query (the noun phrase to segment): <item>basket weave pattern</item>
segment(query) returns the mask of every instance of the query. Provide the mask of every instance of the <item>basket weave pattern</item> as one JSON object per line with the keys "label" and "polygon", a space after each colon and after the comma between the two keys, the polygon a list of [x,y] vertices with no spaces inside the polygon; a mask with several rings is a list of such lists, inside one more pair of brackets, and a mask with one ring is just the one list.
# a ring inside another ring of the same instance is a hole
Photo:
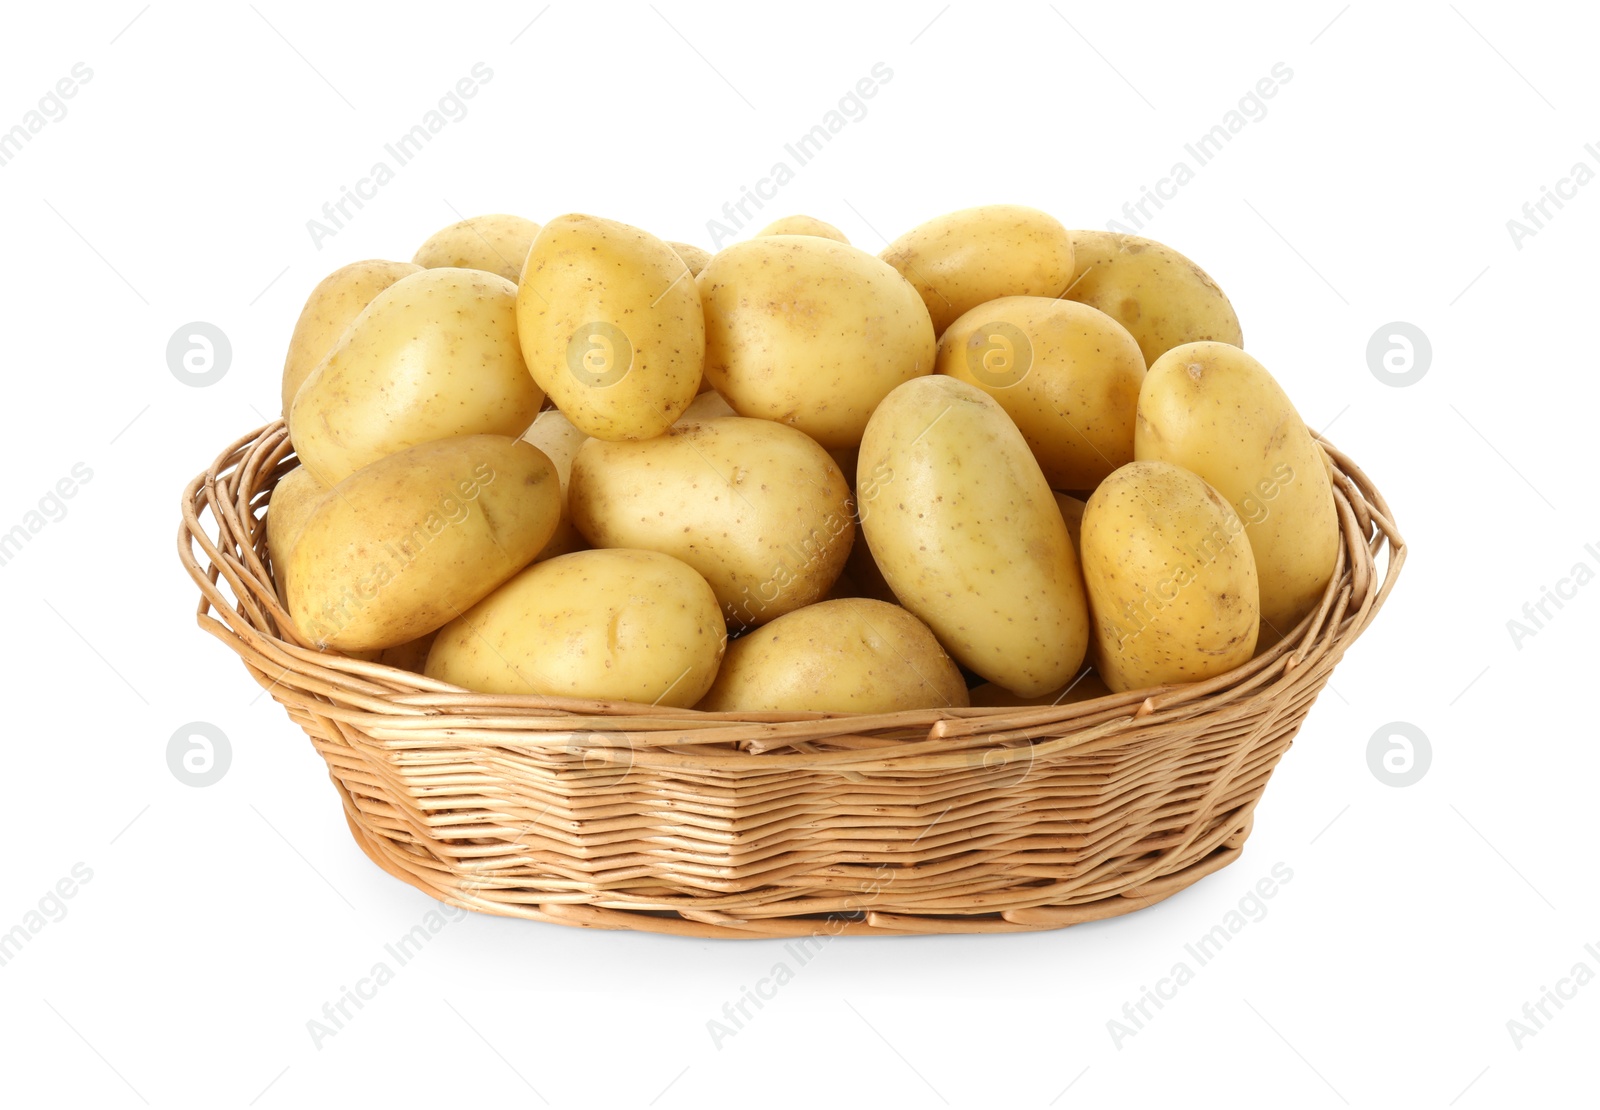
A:
{"label": "basket weave pattern", "polygon": [[[200,592],[198,623],[238,653],[252,676],[299,722],[327,763],[355,840],[380,867],[445,902],[481,911],[576,925],[721,937],[1022,931],[1054,928],[1124,914],[1167,897],[1238,857],[1266,782],[1346,648],[1369,625],[1394,583],[1406,551],[1381,495],[1350,460],[1327,443],[1344,542],[1337,571],[1319,609],[1252,662],[1208,681],[1045,707],[911,711],[880,715],[718,714],[628,704],[468,693],[410,672],[317,651],[297,635],[270,572],[263,510],[275,482],[295,464],[285,428],[278,420],[233,443],[184,492],[178,552]],[[1381,580],[1376,559],[1389,548]]]}

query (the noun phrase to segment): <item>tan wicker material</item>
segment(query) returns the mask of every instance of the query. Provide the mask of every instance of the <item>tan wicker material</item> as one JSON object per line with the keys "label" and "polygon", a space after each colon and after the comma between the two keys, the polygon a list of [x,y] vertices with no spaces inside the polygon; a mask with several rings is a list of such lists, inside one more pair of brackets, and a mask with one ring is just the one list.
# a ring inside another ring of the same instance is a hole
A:
{"label": "tan wicker material", "polygon": [[1267,780],[1343,653],[1372,620],[1396,580],[1406,549],[1380,493],[1351,461],[1327,443],[1345,542],[1337,573],[1317,612],[1247,665],[1208,681],[1050,707],[911,711],[880,715],[718,714],[626,704],[468,693],[410,672],[316,651],[295,633],[269,571],[263,511],[276,480],[295,464],[280,420],[231,444],[184,492],[179,554],[201,592],[198,623],[238,653],[251,674],[307,732],[328,766],[356,841],[379,866],[440,900],[476,910],[575,925],[717,937],[1025,931],[1122,915],[1163,899],[1238,857]]}

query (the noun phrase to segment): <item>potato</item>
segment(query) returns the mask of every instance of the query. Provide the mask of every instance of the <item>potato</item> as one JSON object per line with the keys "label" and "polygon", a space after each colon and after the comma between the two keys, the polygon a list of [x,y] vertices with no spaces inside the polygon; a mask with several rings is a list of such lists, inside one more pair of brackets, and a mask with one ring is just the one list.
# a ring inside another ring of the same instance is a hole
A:
{"label": "potato", "polygon": [[901,710],[968,706],[968,693],[959,668],[951,661],[926,625],[897,605],[866,599],[843,599],[818,603],[789,613],[730,643],[714,684],[696,709],[720,712],[891,712]]}
{"label": "potato", "polygon": [[660,434],[680,416],[700,389],[705,352],[705,321],[695,280],[686,272],[684,261],[664,242],[635,227],[586,215],[559,215],[543,227],[530,252],[518,292],[517,319],[523,353],[533,377],[574,425],[590,436],[608,440],[648,439]]}
{"label": "potato", "polygon": [[319,365],[373,298],[400,279],[420,271],[419,267],[410,263],[370,260],[347,265],[327,276],[313,289],[298,318],[289,345],[282,377],[282,415],[287,420],[295,397],[305,381]]}
{"label": "potato", "polygon": [[318,647],[357,651],[395,647],[439,628],[529,563],[547,542],[560,518],[560,487],[554,464],[533,445],[504,436],[476,435],[432,441],[392,454],[352,474],[325,496],[304,527],[289,556],[288,600],[290,613],[300,634]]}
{"label": "potato", "polygon": [[325,484],[334,486],[360,468],[405,448],[448,437],[473,434],[522,435],[543,404],[543,394],[527,373],[517,342],[514,287],[503,278],[472,269],[440,268],[413,273],[378,295],[303,386],[289,414],[290,437],[303,464]]}
{"label": "potato", "polygon": [[1090,497],[1082,521],[1083,572],[1093,613],[1098,669],[1110,689],[1116,692],[1206,679],[1246,662],[1253,656],[1259,625],[1258,577],[1243,523],[1221,494],[1194,473],[1168,462],[1136,461],[1116,470]]}
{"label": "potato", "polygon": [[858,493],[862,528],[883,577],[904,606],[927,623],[954,658],[976,673],[1026,697],[1062,686],[1082,667],[1089,625],[1083,582],[1068,532],[1046,482],[1023,437],[998,403],[976,387],[944,375],[910,381],[890,394],[873,415],[862,442],[858,467]]}
{"label": "potato", "polygon": [[539,414],[522,438],[541,450],[555,466],[561,485],[561,519],[553,535],[534,560],[540,561],[587,548],[587,543],[572,522],[568,498],[568,490],[572,461],[581,446],[589,437],[577,429],[558,409],[548,409]]}
{"label": "potato", "polygon": [[626,701],[686,708],[694,705],[712,684],[722,658],[726,634],[717,602],[706,581],[681,561],[653,551],[616,549],[576,552],[531,565],[440,630],[424,669],[427,676],[480,692]]}
{"label": "potato", "polygon": [[273,573],[281,589],[286,592],[291,552],[306,522],[330,490],[303,466],[297,466],[280,480],[270,495],[266,520],[268,551]]}
{"label": "potato", "polygon": [[540,229],[539,223],[514,215],[490,214],[471,217],[445,227],[431,235],[416,252],[412,263],[425,268],[467,268],[491,272],[514,283],[520,279],[522,267],[533,241]]}
{"label": "potato", "polygon": [[1045,297],[1015,296],[992,300],[961,315],[944,333],[939,343],[938,371],[977,386],[993,397],[1017,424],[1052,488],[1091,489],[1119,466],[1133,460],[1133,425],[1145,364],[1136,342],[1119,323],[1099,310],[1069,301]]}
{"label": "potato", "polygon": [[1073,245],[1068,231],[1053,217],[1029,207],[1001,204],[966,209],[940,216],[908,231],[886,247],[880,257],[907,278],[925,302],[936,333],[941,335],[953,321],[976,306],[1005,296],[1022,295],[1057,297],[1072,279],[1074,268]]}
{"label": "potato", "polygon": [[1150,239],[1104,231],[1073,231],[1072,236],[1076,261],[1076,275],[1065,296],[1072,300],[1098,308],[1120,322],[1137,340],[1147,366],[1174,346],[1202,340],[1214,340],[1242,346],[1242,333],[1233,307],[1214,280],[1196,264],[1173,249]]}
{"label": "potato", "polygon": [[1239,348],[1216,341],[1174,347],[1154,363],[1140,393],[1135,444],[1137,458],[1170,462],[1193,471],[1221,493],[1244,521],[1259,577],[1261,618],[1282,635],[1318,606],[1336,567],[1341,543],[1338,517],[1325,456],[1280,386],[1259,362]]}
{"label": "potato", "polygon": [[849,244],[849,239],[839,229],[824,221],[805,215],[792,215],[775,220],[757,233],[757,237],[784,235],[805,235],[830,239],[842,243]]}
{"label": "potato", "polygon": [[629,443],[590,439],[577,454],[570,479],[569,500],[575,525],[594,546],[654,549],[682,560],[708,580],[731,628],[743,630],[822,599],[837,578],[856,534],[849,489],[841,472],[821,446],[794,429],[765,421],[731,417],[675,426],[658,439]]}
{"label": "potato", "polygon": [[813,236],[770,236],[733,244],[716,255],[697,279],[704,304],[706,327],[706,378],[738,413],[796,427],[829,449],[857,445],[873,409],[896,385],[933,371],[936,347],[929,316],[915,292],[890,266],[852,246]]}
{"label": "potato", "polygon": [[711,252],[695,245],[673,241],[667,243],[685,264],[691,277],[697,277],[713,256]]}
{"label": "potato", "polygon": [[1024,698],[992,683],[986,683],[970,690],[971,705],[975,707],[1021,707],[1072,704],[1110,695],[1112,692],[1095,672],[1085,670],[1063,687],[1034,697]]}

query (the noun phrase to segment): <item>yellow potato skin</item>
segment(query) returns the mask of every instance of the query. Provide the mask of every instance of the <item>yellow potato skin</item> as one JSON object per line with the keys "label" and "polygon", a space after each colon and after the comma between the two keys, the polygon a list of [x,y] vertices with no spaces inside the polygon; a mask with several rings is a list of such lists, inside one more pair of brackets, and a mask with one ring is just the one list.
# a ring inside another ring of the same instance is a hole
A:
{"label": "yellow potato skin", "polygon": [[1090,496],[1082,521],[1083,572],[1094,620],[1096,666],[1108,687],[1115,692],[1206,679],[1247,662],[1253,655],[1259,628],[1258,579],[1245,527],[1223,496],[1193,473],[1166,462],[1135,461],[1117,470]]}
{"label": "yellow potato skin", "polygon": [[1225,343],[1205,342],[1178,346],[1155,361],[1141,391],[1135,439],[1136,458],[1169,461],[1193,471],[1219,491],[1245,522],[1259,577],[1261,618],[1282,635],[1318,606],[1336,567],[1342,540],[1327,459],[1287,396],[1266,368],[1244,351]]}
{"label": "yellow potato skin", "polygon": [[514,283],[519,280],[523,264],[541,225],[523,217],[507,214],[490,214],[471,217],[447,226],[434,233],[418,249],[412,260],[415,265],[425,268],[449,267],[474,269],[493,273]]}
{"label": "yellow potato skin", "polygon": [[297,466],[280,480],[270,495],[266,520],[268,552],[274,575],[281,590],[286,592],[291,552],[305,524],[329,490],[303,466]]}
{"label": "yellow potato skin", "polygon": [[299,389],[337,343],[373,298],[399,280],[421,270],[416,264],[378,260],[367,260],[346,265],[324,278],[310,294],[295,325],[285,360],[281,391],[281,411],[286,421]]}
{"label": "yellow potato skin", "polygon": [[585,434],[605,440],[643,440],[659,435],[681,415],[700,389],[705,355],[705,321],[697,286],[681,257],[667,243],[633,226],[582,214],[559,215],[543,227],[529,254],[517,295],[518,330],[528,370],[565,415]]}
{"label": "yellow potato skin", "polygon": [[1229,300],[1211,276],[1180,252],[1153,240],[1105,231],[1072,231],[1077,269],[1066,298],[1100,309],[1121,323],[1136,339],[1147,366],[1176,345],[1211,339],[1242,347],[1240,322]]}
{"label": "yellow potato skin", "polygon": [[856,446],[874,407],[897,385],[933,371],[936,347],[932,325],[917,293],[891,267],[856,247],[811,235],[773,235],[736,243],[719,252],[697,279],[706,317],[706,379],[738,413],[796,427],[829,449]]}
{"label": "yellow potato skin", "polygon": [[352,474],[325,496],[305,524],[289,556],[288,601],[290,614],[301,636],[319,647],[358,651],[396,647],[439,628],[529,563],[547,542],[560,517],[560,485],[554,466],[536,447],[508,436],[475,435],[428,442],[386,457]]}
{"label": "yellow potato skin", "polygon": [[1120,324],[1096,308],[1057,298],[1016,296],[999,298],[968,311],[950,325],[939,341],[938,372],[966,381],[991,395],[1017,424],[1052,488],[1091,489],[1114,470],[1133,459],[1134,420],[1145,364],[1136,342]]}
{"label": "yellow potato skin", "polygon": [[765,421],[731,417],[675,426],[659,438],[627,444],[591,438],[577,453],[568,487],[574,524],[593,546],[653,549],[683,560],[710,583],[731,629],[750,628],[822,599],[839,575],[854,541],[855,526],[849,489],[836,464],[819,445],[794,429]]}
{"label": "yellow potato skin", "polygon": [[938,336],[961,315],[985,302],[1012,295],[1056,297],[1066,288],[1074,272],[1073,244],[1069,233],[1054,217],[1030,207],[1001,204],[966,209],[942,215],[915,227],[889,244],[880,255],[913,285],[925,303]]}
{"label": "yellow potato skin", "polygon": [[429,441],[470,434],[521,435],[538,415],[544,396],[526,372],[517,342],[514,285],[498,276],[471,269],[441,268],[419,271],[395,283],[372,301],[301,389],[289,414],[290,437],[303,464],[327,485],[336,485],[355,471],[397,451]]}
{"label": "yellow potato skin", "polygon": [[843,599],[822,602],[793,611],[730,643],[714,684],[696,708],[718,712],[796,712],[879,713],[915,709],[965,707],[970,703],[962,674],[925,624],[899,606],[869,599]]}
{"label": "yellow potato skin", "polygon": [[668,245],[675,251],[688,269],[691,277],[697,277],[712,257],[712,252],[695,245],[669,240]]}
{"label": "yellow potato skin", "polygon": [[880,571],[903,606],[926,622],[955,659],[981,676],[1025,697],[1063,686],[1081,668],[1087,643],[1089,621],[1083,582],[1066,527],[1049,488],[1021,433],[991,397],[967,383],[942,375],[914,380],[892,392],[874,414],[861,444],[857,490],[862,528]]}
{"label": "yellow potato skin", "polygon": [[561,485],[561,520],[552,536],[534,561],[540,561],[587,548],[587,543],[572,522],[568,498],[568,490],[572,462],[581,446],[589,437],[580,431],[557,409],[547,409],[539,414],[522,438],[542,451],[555,466]]}
{"label": "yellow potato skin", "polygon": [[479,692],[623,701],[688,708],[701,699],[718,672],[726,635],[717,601],[706,581],[681,561],[653,551],[616,549],[583,551],[536,563],[519,573],[438,632],[424,671],[430,677]]}
{"label": "yellow potato skin", "polygon": [[781,235],[806,235],[830,239],[845,244],[849,243],[847,236],[835,226],[816,218],[804,215],[793,215],[777,219],[756,233],[757,237]]}

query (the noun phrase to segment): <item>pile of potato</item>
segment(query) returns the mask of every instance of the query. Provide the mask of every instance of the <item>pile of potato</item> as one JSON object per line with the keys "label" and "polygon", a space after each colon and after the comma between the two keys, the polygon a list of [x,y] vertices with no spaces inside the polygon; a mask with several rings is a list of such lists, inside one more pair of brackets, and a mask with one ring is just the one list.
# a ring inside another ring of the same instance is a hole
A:
{"label": "pile of potato", "polygon": [[274,489],[266,520],[270,563],[295,628],[317,647],[398,666],[474,691],[625,701],[727,712],[858,711],[1049,703],[1211,677],[1245,662],[1317,607],[1335,569],[1340,541],[1329,463],[1280,387],[1248,353],[1231,303],[1205,272],[1175,250],[1143,238],[1067,228],[1036,209],[998,204],[952,213],[912,229],[874,257],[819,220],[792,216],[714,255],[611,220],[565,214],[543,225],[506,215],[475,217],[437,232],[408,263],[361,261],[334,272],[312,291],[291,340],[283,378],[284,413],[299,464]]}

